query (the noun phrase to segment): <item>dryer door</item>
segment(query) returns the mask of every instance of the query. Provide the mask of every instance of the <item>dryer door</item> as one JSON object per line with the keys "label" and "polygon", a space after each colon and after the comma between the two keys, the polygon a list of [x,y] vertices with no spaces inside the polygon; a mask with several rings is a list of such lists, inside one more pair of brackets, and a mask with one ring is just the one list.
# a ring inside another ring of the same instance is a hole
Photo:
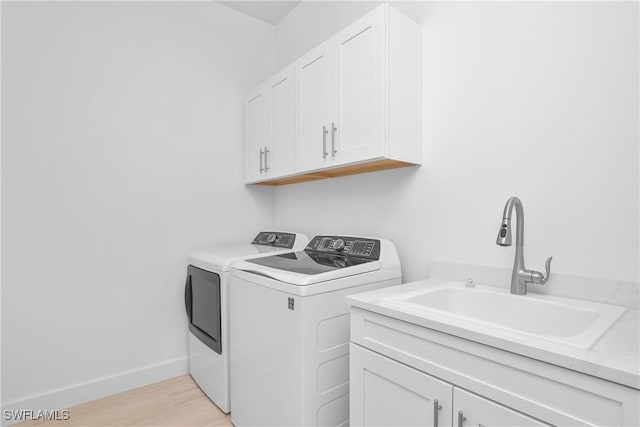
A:
{"label": "dryer door", "polygon": [[201,341],[206,345],[219,354],[221,354],[222,349],[221,336],[221,310],[220,279],[219,274],[207,271],[190,265],[188,268],[187,277],[185,288],[185,307],[189,322],[189,330]]}

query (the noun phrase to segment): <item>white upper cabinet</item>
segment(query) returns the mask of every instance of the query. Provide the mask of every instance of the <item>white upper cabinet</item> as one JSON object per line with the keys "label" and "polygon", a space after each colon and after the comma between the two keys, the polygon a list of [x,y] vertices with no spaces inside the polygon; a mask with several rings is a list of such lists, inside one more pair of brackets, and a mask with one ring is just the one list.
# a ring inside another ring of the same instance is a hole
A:
{"label": "white upper cabinet", "polygon": [[[385,157],[385,128],[385,7],[379,7],[372,13],[353,24],[331,40],[329,46],[333,63],[330,69],[330,83],[327,99],[329,113],[326,122],[330,133],[328,154],[331,158],[331,164],[338,165]],[[300,140],[300,147],[308,141]]]}
{"label": "white upper cabinet", "polygon": [[269,119],[268,103],[266,91],[261,88],[249,94],[245,103],[245,181],[250,182],[259,180],[264,172],[264,150],[268,143],[268,136],[270,132]]}
{"label": "white upper cabinet", "polygon": [[289,67],[272,79],[269,84],[270,93],[271,129],[271,142],[266,160],[267,175],[271,177],[281,176],[289,174],[294,171],[294,143],[295,139],[294,102],[294,82],[293,67]]}
{"label": "white upper cabinet", "polygon": [[290,66],[270,79],[247,96],[245,104],[245,181],[249,183],[267,180],[294,173],[294,150],[295,130],[294,107],[294,89],[293,67]]}
{"label": "white upper cabinet", "polygon": [[[267,160],[268,171],[259,172],[261,164],[257,162],[258,172],[252,169],[246,173],[247,181],[277,185],[418,164],[422,163],[422,108],[421,33],[420,26],[385,3],[300,58],[293,63],[295,132],[292,146],[287,142],[285,151],[266,145],[273,160],[272,164]],[[247,168],[256,167],[251,157],[260,156],[260,151],[253,142],[262,138],[254,133],[261,127],[260,114],[253,113],[251,106],[247,106]],[[281,108],[289,108],[289,104],[267,102],[270,116],[278,115]],[[270,119],[271,135],[280,132],[279,126],[289,126],[290,122],[280,122]],[[254,90],[248,98],[248,103],[256,102]],[[289,162],[288,167],[278,167],[286,158]],[[286,135],[291,135],[287,127]]]}
{"label": "white upper cabinet", "polygon": [[326,126],[330,116],[329,106],[327,98],[328,93],[327,89],[330,85],[330,62],[328,45],[326,43],[303,57],[296,64],[296,141],[306,141],[306,144],[296,144],[295,171],[303,171],[321,168],[330,164],[327,158],[328,130]]}

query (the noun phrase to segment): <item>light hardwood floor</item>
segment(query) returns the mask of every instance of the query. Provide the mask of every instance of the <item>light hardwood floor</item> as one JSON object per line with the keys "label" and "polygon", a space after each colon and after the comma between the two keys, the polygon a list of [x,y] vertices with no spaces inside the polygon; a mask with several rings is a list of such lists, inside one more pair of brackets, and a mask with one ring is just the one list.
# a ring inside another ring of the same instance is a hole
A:
{"label": "light hardwood floor", "polygon": [[202,392],[189,375],[185,375],[117,394],[69,408],[70,420],[48,421],[41,420],[24,422],[15,425],[20,427],[43,426],[68,427],[116,426],[193,427],[191,426],[223,427],[232,426],[229,416],[220,411]]}

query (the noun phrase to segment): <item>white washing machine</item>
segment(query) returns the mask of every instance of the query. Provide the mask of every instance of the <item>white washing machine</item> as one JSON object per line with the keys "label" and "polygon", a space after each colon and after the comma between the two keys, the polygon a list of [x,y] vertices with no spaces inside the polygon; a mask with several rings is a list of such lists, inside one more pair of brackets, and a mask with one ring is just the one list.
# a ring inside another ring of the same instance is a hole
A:
{"label": "white washing machine", "polygon": [[303,251],[241,261],[233,264],[230,283],[231,347],[231,397],[233,404],[231,419],[235,426],[348,426],[349,416],[349,361],[350,321],[349,308],[345,301],[345,296],[401,283],[401,266],[395,247],[389,240],[358,237],[334,236],[315,236]]}
{"label": "white washing machine", "polygon": [[300,250],[306,246],[308,239],[305,235],[297,233],[275,232],[260,232],[250,244],[217,247],[195,251],[190,254],[185,287],[185,307],[189,323],[189,371],[192,377],[207,396],[222,410],[227,414],[230,410],[229,327],[229,270],[232,262],[247,258],[256,258]]}

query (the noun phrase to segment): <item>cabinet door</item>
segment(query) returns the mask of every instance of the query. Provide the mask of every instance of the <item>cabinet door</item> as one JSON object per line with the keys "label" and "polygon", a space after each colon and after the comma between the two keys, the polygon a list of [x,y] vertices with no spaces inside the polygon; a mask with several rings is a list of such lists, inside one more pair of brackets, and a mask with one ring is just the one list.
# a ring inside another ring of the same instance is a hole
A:
{"label": "cabinet door", "polygon": [[386,149],[385,96],[385,8],[381,7],[353,24],[331,40],[336,63],[332,75],[332,89],[329,94],[329,100],[331,120],[330,127],[331,154],[334,159],[333,164],[343,164],[372,159],[385,156]]}
{"label": "cabinet door", "polygon": [[270,126],[271,130],[270,139],[266,145],[264,157],[264,167],[267,177],[272,178],[294,173],[294,143],[295,135],[294,112],[294,74],[292,66],[284,70],[269,81],[268,86],[269,94]]}
{"label": "cabinet door", "polygon": [[326,43],[306,55],[296,62],[296,127],[297,131],[296,146],[296,171],[308,171],[330,165],[331,159],[328,144],[329,133],[327,115],[327,91],[330,78],[330,61],[329,52]]}
{"label": "cabinet door", "polygon": [[498,426],[517,426],[521,427],[530,426],[549,426],[549,425],[486,399],[458,388],[454,386],[453,399],[454,404],[453,409],[454,424],[459,427]]}
{"label": "cabinet door", "polygon": [[434,426],[436,421],[438,426],[451,426],[452,394],[452,386],[414,369],[351,343],[350,348],[350,426]]}
{"label": "cabinet door", "polygon": [[264,148],[268,145],[271,131],[270,126],[269,111],[268,92],[264,87],[260,87],[249,95],[245,104],[245,182],[253,182],[265,178],[264,163]]}

